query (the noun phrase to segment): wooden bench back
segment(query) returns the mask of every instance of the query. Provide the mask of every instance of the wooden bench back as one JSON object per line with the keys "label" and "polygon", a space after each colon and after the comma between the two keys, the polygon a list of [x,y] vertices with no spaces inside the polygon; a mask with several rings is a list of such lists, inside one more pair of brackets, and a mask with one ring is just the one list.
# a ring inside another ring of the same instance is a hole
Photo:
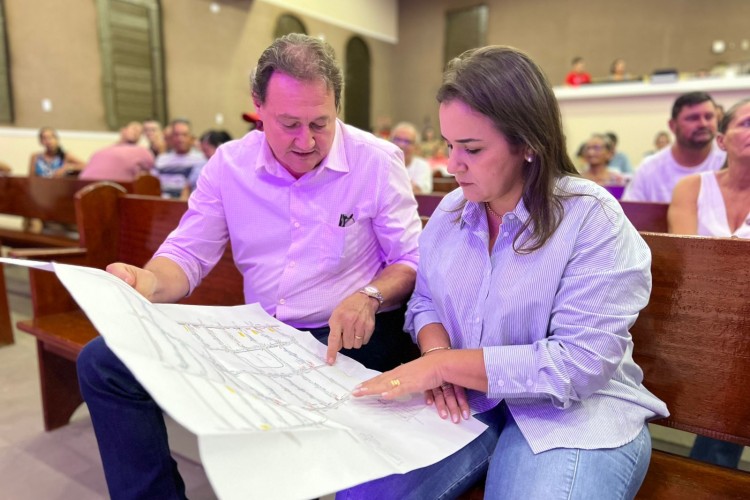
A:
{"label": "wooden bench back", "polygon": [[[635,202],[619,201],[625,214],[637,230],[650,232],[665,233],[668,231],[667,222],[667,216],[668,204],[658,203]],[[418,205],[418,211],[420,216],[429,218],[437,207],[445,194],[441,192],[437,192],[433,194],[415,194]]]}
{"label": "wooden bench back", "polygon": [[[634,358],[644,372],[644,385],[667,404],[671,416],[653,423],[744,445],[750,445],[750,394],[745,381],[750,371],[750,240],[691,237],[650,233],[642,233],[652,252],[653,287],[649,303],[631,330],[634,341]],[[740,491],[750,496],[750,473],[726,469],[655,451],[646,480],[639,494],[640,498],[732,498]]]}
{"label": "wooden bench back", "polygon": [[[51,178],[0,176],[0,213],[68,224],[76,224],[76,214],[74,204],[74,197],[76,192],[93,182],[72,178]],[[160,187],[158,178],[151,175],[143,175],[131,183],[119,183],[125,191],[139,194],[156,196],[160,196]]]}
{"label": "wooden bench back", "polygon": [[660,203],[638,202],[620,201],[623,211],[636,229],[640,231],[662,233],[668,233],[667,216],[668,204]]}
{"label": "wooden bench back", "polygon": [[[152,256],[171,231],[177,226],[187,208],[187,202],[146,196],[127,194],[115,184],[99,184],[86,187],[75,196],[80,220],[81,245],[86,249],[88,266],[103,268],[109,263],[119,261],[142,267]],[[236,305],[244,303],[242,277],[233,262],[231,250],[227,249],[218,263],[193,294],[182,301],[182,303]]]}

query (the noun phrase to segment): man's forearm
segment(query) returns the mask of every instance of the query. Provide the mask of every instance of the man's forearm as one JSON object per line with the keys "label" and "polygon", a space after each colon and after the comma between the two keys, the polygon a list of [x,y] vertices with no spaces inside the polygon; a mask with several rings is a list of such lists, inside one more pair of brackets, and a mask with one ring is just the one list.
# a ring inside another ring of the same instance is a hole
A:
{"label": "man's forearm", "polygon": [[384,269],[370,284],[378,288],[384,298],[384,302],[381,308],[386,308],[404,304],[408,299],[414,289],[416,278],[416,271],[407,265],[401,264],[392,264]]}
{"label": "man's forearm", "polygon": [[155,290],[152,299],[153,302],[164,303],[173,303],[183,298],[188,294],[190,287],[188,279],[185,273],[179,265],[173,261],[165,257],[156,257],[147,263],[143,268],[154,274],[157,280]]}

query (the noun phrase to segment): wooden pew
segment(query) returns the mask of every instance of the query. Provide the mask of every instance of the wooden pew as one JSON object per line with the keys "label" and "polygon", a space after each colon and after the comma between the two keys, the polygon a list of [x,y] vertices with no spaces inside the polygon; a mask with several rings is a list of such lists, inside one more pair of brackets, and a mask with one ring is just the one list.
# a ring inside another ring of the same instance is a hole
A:
{"label": "wooden pew", "polygon": [[[709,238],[643,233],[652,253],[653,288],[648,306],[643,310],[631,332],[635,343],[634,358],[644,371],[645,385],[658,397],[667,403],[671,416],[653,423],[744,445],[750,446],[750,394],[744,382],[750,369],[750,240]],[[649,470],[638,498],[750,498],[750,473],[716,466],[654,450]]]}
{"label": "wooden pew", "polygon": [[433,178],[433,191],[440,193],[440,192],[445,193],[450,192],[459,187],[457,182],[454,177],[447,177],[443,178]]}
{"label": "wooden pew", "polygon": [[[667,221],[667,216],[668,204],[659,203],[637,202],[619,201],[622,207],[624,212],[635,228],[641,231],[664,233],[668,232]],[[432,194],[416,194],[415,197],[417,201],[419,214],[423,219],[423,226],[426,221],[424,218],[429,218],[437,207],[445,193],[436,193]]]}
{"label": "wooden pew", "polygon": [[[695,237],[652,233],[641,233],[651,249],[653,286],[649,304],[640,314],[631,332],[634,343],[634,359],[644,371],[644,385],[666,403],[671,414],[669,418],[657,420],[651,423],[750,446],[750,393],[743,382],[750,369],[750,240]],[[716,466],[662,451],[653,450],[650,466],[637,499],[750,499],[750,473]],[[482,498],[483,488],[476,486],[460,498],[465,500]]]}
{"label": "wooden pew", "polygon": [[669,204],[659,203],[624,201],[619,201],[622,207],[624,212],[635,228],[641,231],[661,233],[668,233],[667,214]]}
{"label": "wooden pew", "polygon": [[418,214],[422,217],[430,217],[444,197],[445,193],[438,193],[434,194],[414,194],[418,205]]}
{"label": "wooden pew", "polygon": [[[72,178],[59,178],[16,177],[0,176],[0,214],[17,216],[30,219],[38,219],[44,222],[53,222],[71,226],[76,224],[76,214],[74,206],[74,194],[93,182]],[[39,247],[60,248],[67,248],[79,246],[77,238],[60,235],[48,235],[20,229],[0,227],[0,240],[4,245],[15,248],[35,248]],[[139,194],[159,196],[161,191],[158,178],[151,175],[143,175],[131,183],[119,183],[126,191]]]}
{"label": "wooden pew", "polygon": [[7,296],[3,267],[4,266],[0,265],[0,346],[12,344],[14,343],[14,339],[10,315],[10,311],[8,303],[5,299]]}
{"label": "wooden pew", "polygon": [[[15,251],[12,255],[103,268],[111,262],[119,261],[141,266],[145,264],[168,234],[176,226],[187,207],[187,202],[127,194],[124,189],[110,182],[88,186],[75,195],[82,248],[55,250],[44,253],[28,250]],[[82,400],[78,387],[75,362],[80,351],[86,343],[98,335],[95,329],[52,272],[30,270],[30,277],[34,317],[29,321],[22,321],[17,324],[19,329],[36,336],[42,394],[45,429],[51,430],[67,424]],[[194,292],[180,303],[219,305],[235,305],[244,304],[242,277],[234,264],[229,248],[214,269]]]}

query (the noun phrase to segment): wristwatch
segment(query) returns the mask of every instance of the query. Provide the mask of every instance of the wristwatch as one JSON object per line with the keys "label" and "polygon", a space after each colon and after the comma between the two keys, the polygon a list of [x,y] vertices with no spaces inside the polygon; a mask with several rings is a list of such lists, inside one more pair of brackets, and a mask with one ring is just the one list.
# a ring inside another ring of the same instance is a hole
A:
{"label": "wristwatch", "polygon": [[379,307],[382,307],[384,300],[383,296],[379,290],[375,286],[369,285],[358,290],[359,293],[362,293],[377,300],[379,303]]}

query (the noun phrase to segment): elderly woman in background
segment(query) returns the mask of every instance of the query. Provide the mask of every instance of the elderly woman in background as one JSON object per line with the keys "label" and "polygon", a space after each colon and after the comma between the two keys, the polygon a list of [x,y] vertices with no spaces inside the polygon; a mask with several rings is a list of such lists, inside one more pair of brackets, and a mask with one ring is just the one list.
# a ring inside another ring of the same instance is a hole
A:
{"label": "elderly woman in background", "polygon": [[60,145],[58,135],[55,129],[48,127],[44,127],[39,130],[38,135],[40,144],[44,147],[44,151],[32,155],[30,160],[29,171],[29,176],[46,177],[60,177],[71,174],[77,173],[85,167],[85,163],[64,150]]}
{"label": "elderly woman in background", "polygon": [[669,414],[665,405],[642,385],[643,373],[632,359],[633,343],[629,331],[650,295],[650,250],[616,202],[602,187],[579,177],[566,152],[559,109],[554,93],[539,67],[524,54],[510,47],[491,46],[466,52],[450,63],[438,94],[441,131],[451,150],[448,167],[461,187],[444,197],[420,238],[420,260],[416,287],[409,304],[406,326],[421,349],[422,357],[360,384],[352,395],[399,398],[411,393],[424,393],[427,404],[434,405],[440,416],[456,424],[473,414],[489,428],[469,445],[436,464],[404,474],[391,475],[339,493],[337,498],[455,498],[486,472],[485,498],[573,498],[634,498],[646,473],[650,459],[651,441],[646,421]]}
{"label": "elderly woman in background", "polygon": [[683,178],[675,187],[668,215],[669,231],[677,234],[750,238],[750,99],[746,99],[734,105],[724,116],[719,125],[719,133],[716,140],[718,147],[727,153],[726,165],[722,170],[702,173]]}

